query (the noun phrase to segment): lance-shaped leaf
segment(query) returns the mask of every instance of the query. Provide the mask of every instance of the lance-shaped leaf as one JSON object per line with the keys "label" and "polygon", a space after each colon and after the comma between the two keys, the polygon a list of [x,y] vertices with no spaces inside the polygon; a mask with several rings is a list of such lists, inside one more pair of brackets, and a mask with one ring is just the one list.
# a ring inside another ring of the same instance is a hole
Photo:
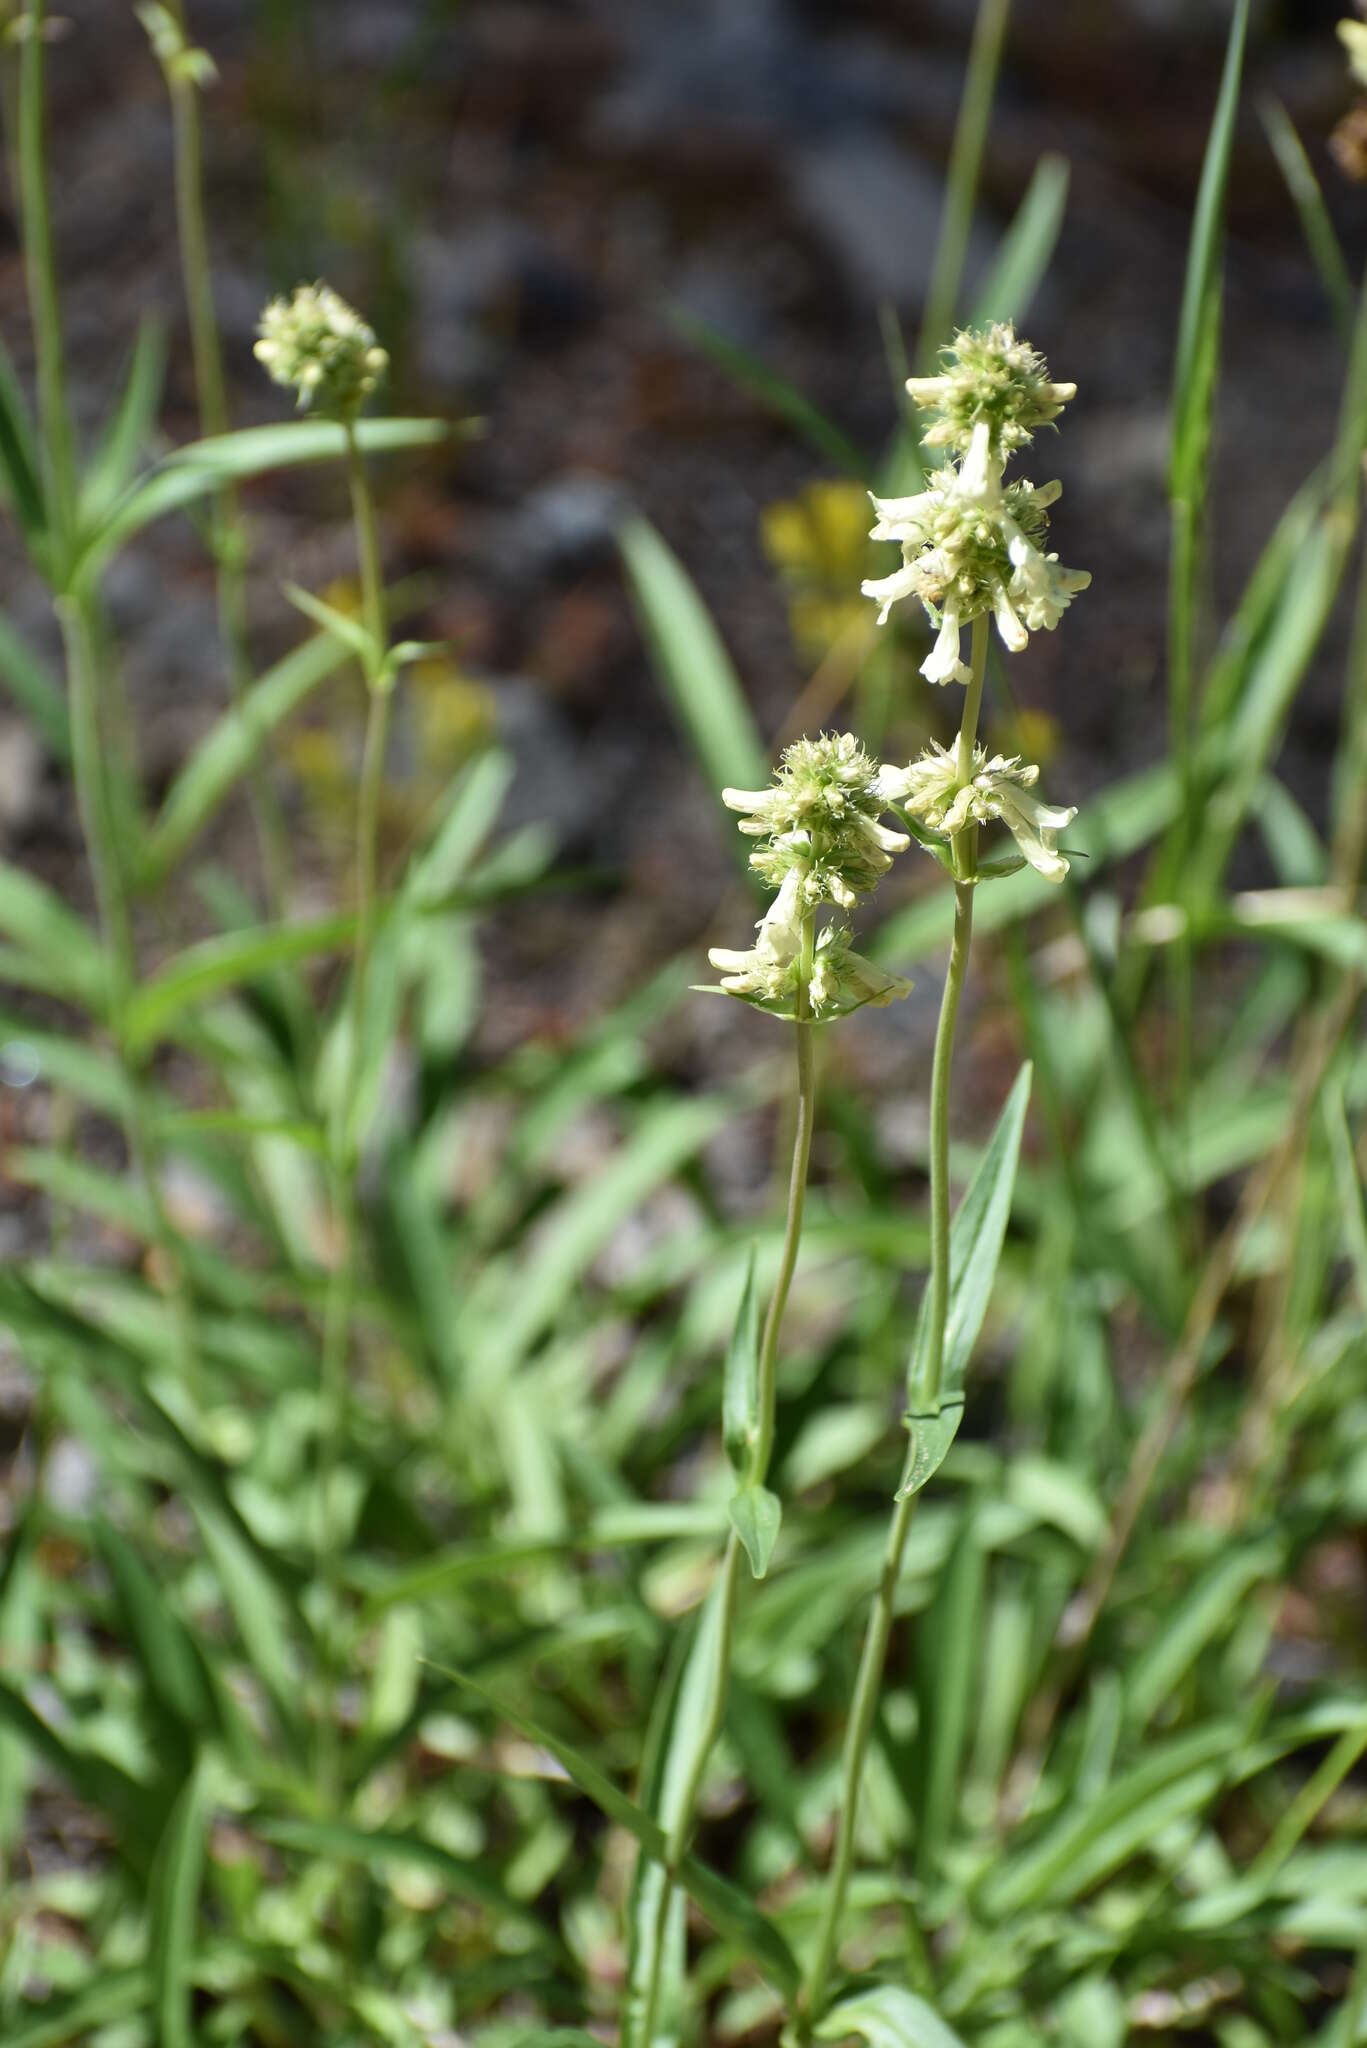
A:
{"label": "lance-shaped leaf", "polygon": [[928,1385],[930,1352],[929,1285],[924,1292],[909,1366],[907,1426],[912,1437],[908,1463],[899,1499],[919,1491],[944,1460],[962,1419],[967,1366],[989,1303],[1009,1216],[1032,1075],[1028,1062],[1019,1074],[953,1222],[950,1233],[948,1302],[939,1388],[933,1394]]}

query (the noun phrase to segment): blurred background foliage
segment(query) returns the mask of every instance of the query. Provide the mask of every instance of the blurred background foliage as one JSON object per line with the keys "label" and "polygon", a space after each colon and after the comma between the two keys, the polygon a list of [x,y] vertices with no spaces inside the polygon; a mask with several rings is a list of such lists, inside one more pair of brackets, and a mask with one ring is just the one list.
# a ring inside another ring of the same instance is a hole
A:
{"label": "blurred background foliage", "polygon": [[[628,1962],[633,1861],[669,1737],[670,1687],[726,1523],[719,1368],[752,1245],[763,1284],[777,1264],[788,1047],[778,1027],[688,994],[708,939],[733,943],[755,911],[716,788],[758,780],[777,740],[836,721],[904,759],[950,714],[916,679],[916,626],[871,627],[864,487],[915,470],[899,380],[955,313],[1014,313],[1080,394],[1060,450],[1062,553],[1095,576],[1062,635],[1035,637],[1015,701],[993,671],[987,738],[1049,763],[1051,789],[1082,807],[1061,899],[1019,876],[984,898],[958,1077],[955,1172],[966,1183],[1023,1058],[1036,1067],[1027,1149],[964,1427],[914,1526],[866,1792],[844,1964],[853,1979],[920,1991],[974,2048],[1350,2046],[1366,2033],[1367,1234],[1362,1189],[1367,608],[1355,591],[1366,350],[1356,295],[1367,213],[1325,144],[1352,101],[1329,5],[1255,5],[1241,75],[1225,4],[768,0],[189,0],[190,28],[219,71],[204,100],[210,230],[234,424],[282,417],[249,347],[267,291],[324,274],[364,308],[392,352],[394,413],[483,418],[482,436],[375,460],[395,622],[434,646],[402,676],[379,822],[384,915],[361,1023],[358,1281],[349,1388],[319,1543],[320,1326],[338,1245],[325,1131],[340,1069],[365,689],[336,636],[300,640],[285,580],[359,614],[343,473],[323,464],[245,478],[256,729],[230,711],[207,521],[177,515],[110,542],[100,592],[140,974],[130,1070],[104,1027],[104,965],[71,789],[60,641],[22,517],[0,529],[0,1120],[5,1176],[0,1217],[0,2036],[9,2048],[540,2041],[614,2037]],[[772,2041],[791,1957],[810,1941],[833,1831],[840,1734],[902,1451],[902,1389],[926,1258],[924,1095],[949,908],[931,862],[888,885],[875,949],[918,988],[827,1043],[809,1225],[789,1322],[774,1480],[789,1507],[769,1580],[744,1592],[726,1733],[707,1776],[674,2026],[687,2040]],[[74,0],[47,56],[72,410],[88,453],[118,391],[149,390],[105,486],[196,436],[197,402],[181,307],[167,94],[130,6]],[[254,751],[289,831],[284,900],[268,910],[243,778]],[[17,219],[5,208],[0,325],[21,388],[33,378]],[[122,1136],[133,1071],[161,1163],[162,1218]],[[169,335],[164,381],[125,373],[144,316]]]}

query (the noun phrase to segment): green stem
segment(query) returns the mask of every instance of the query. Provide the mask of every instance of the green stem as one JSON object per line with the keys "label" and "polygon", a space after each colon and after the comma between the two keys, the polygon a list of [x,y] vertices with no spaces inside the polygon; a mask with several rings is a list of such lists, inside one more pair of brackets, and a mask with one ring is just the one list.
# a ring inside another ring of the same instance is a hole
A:
{"label": "green stem", "polygon": [[[799,2027],[805,2038],[823,2013],[853,1864],[860,1796],[866,1755],[878,1704],[904,1554],[918,1495],[903,1496],[899,1487],[860,1659],[844,1750],[838,1826],[829,1882],[817,1942],[800,1998]],[[935,1039],[930,1106],[931,1254],[928,1348],[921,1400],[933,1407],[940,1393],[949,1295],[949,1096],[956,1024],[970,955],[974,884],[956,879],[953,939]],[[967,690],[958,744],[957,771],[960,788],[970,778],[986,661],[987,619],[973,622],[972,679]],[[953,849],[956,875],[972,873],[975,827],[969,826],[956,836]],[[909,1446],[901,1485],[910,1478],[913,1447]]]}
{"label": "green stem", "polygon": [[147,1195],[155,1245],[160,1254],[175,1321],[180,1358],[188,1383],[197,1387],[201,1380],[195,1319],[182,1248],[162,1197],[158,1153],[149,1118],[142,1075],[125,1048],[125,1016],[137,977],[133,930],[114,824],[110,812],[99,707],[93,630],[88,603],[76,595],[58,594],[56,603],[66,656],[73,767],[78,814],[94,879],[106,974],[107,1020],[122,1068],[124,1132],[131,1164]]}
{"label": "green stem", "polygon": [[[205,211],[199,88],[191,77],[168,65],[166,75],[173,122],[175,200],[181,265],[191,342],[201,434],[209,439],[229,432],[231,422],[215,301]],[[215,499],[213,546],[217,567],[218,614],[226,653],[231,699],[240,709],[245,703],[254,675],[250,652],[246,571],[250,543],[236,487],[226,482]],[[288,861],[283,817],[262,764],[254,757],[247,772],[247,789],[257,834],[268,906],[276,917],[283,909]],[[183,28],[183,9],[174,8]]]}
{"label": "green stem", "polygon": [[67,666],[74,781],[78,814],[94,881],[106,976],[106,1019],[122,1069],[124,1130],[131,1166],[144,1187],[175,1318],[182,1365],[191,1384],[199,1379],[192,1305],[180,1245],[162,1198],[156,1154],[141,1076],[125,1047],[124,1020],[137,975],[133,927],[107,773],[106,734],[102,729],[92,594],[69,588],[77,541],[76,459],[66,392],[64,349],[46,157],[45,0],[30,0],[24,24],[18,99],[18,149],[25,271],[34,341],[50,549],[45,566],[59,620]]}
{"label": "green stem", "polygon": [[[729,1536],[713,1598],[718,1602],[717,1643],[709,1683],[686,1766],[677,1782],[668,1787],[661,1819],[667,1836],[664,1874],[651,1927],[647,1981],[637,2048],[653,2048],[668,1919],[678,1868],[688,1848],[697,1797],[707,1763],[723,1724],[727,1697],[742,1546],[734,1529]],[[762,1334],[759,1363],[759,1421],[746,1484],[762,1487],[767,1477],[774,1441],[778,1347],[801,1238],[816,1100],[815,1063],[809,992],[815,948],[815,918],[809,913],[803,920],[796,1003],[797,1110],[784,1236],[779,1267]]]}
{"label": "green stem", "polygon": [[937,351],[949,341],[956,314],[970,236],[979,178],[1010,9],[1010,0],[980,0],[969,55],[963,93],[950,154],[940,232],[925,304],[917,362],[923,374],[933,371]]}
{"label": "green stem", "polygon": [[387,634],[387,625],[381,560],[374,503],[354,424],[349,418],[345,423],[347,462],[362,584],[363,621],[375,645],[377,663],[383,659]]}
{"label": "green stem", "polygon": [[[393,691],[368,673],[368,712],[358,799],[356,873],[356,935],[345,1017],[342,1071],[329,1122],[329,1155],[338,1241],[326,1298],[320,1395],[320,1426],[315,1517],[319,1573],[328,1594],[327,1629],[337,1625],[338,1559],[331,1528],[331,1502],[347,1431],[350,1330],[357,1280],[357,1220],[355,1178],[357,1141],[355,1096],[360,1082],[366,996],[377,916],[379,830]],[[385,611],[373,499],[351,423],[347,425],[348,463],[367,622],[377,646],[376,672],[382,660]],[[336,1717],[329,1711],[323,1715],[321,1747],[325,1787],[337,1791]]]}
{"label": "green stem", "polygon": [[29,0],[21,49],[19,95],[19,153],[25,268],[35,349],[39,413],[49,523],[55,550],[49,573],[55,585],[64,586],[76,540],[76,467],[73,434],[66,396],[63,343],[47,170],[46,49],[47,0]]}

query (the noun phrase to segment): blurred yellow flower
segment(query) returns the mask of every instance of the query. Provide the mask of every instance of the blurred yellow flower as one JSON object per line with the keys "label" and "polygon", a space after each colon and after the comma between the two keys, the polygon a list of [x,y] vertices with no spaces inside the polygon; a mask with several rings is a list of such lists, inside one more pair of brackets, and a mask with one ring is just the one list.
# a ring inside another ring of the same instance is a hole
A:
{"label": "blurred yellow flower", "polygon": [[862,576],[867,560],[867,494],[858,483],[819,479],[805,487],[795,498],[773,502],[761,515],[761,537],[765,555],[781,576],[787,594],[790,631],[799,654],[806,661],[818,663],[845,634],[866,616],[866,610],[850,592]]}

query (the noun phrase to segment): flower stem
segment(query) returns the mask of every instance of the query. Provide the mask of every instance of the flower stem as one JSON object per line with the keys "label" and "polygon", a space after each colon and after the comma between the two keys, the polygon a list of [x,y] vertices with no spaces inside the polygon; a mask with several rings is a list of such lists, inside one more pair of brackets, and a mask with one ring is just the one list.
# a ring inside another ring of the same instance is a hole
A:
{"label": "flower stem", "polygon": [[47,0],[29,0],[21,48],[18,115],[20,181],[25,269],[35,350],[39,415],[48,519],[54,554],[48,570],[54,586],[65,586],[75,543],[76,509],[76,470],[73,435],[66,394],[64,356],[47,169],[46,50]]}
{"label": "flower stem", "polygon": [[[667,1783],[660,1817],[667,1837],[664,1871],[651,1928],[646,1988],[636,2048],[653,2048],[669,1912],[679,1865],[687,1850],[699,1787],[709,1758],[723,1724],[728,1687],[742,1546],[734,1528],[728,1539],[717,1581],[709,1597],[718,1607],[714,1649],[705,1615],[697,1641],[712,1663],[701,1712],[684,1767],[675,1783]],[[763,1326],[759,1362],[759,1422],[745,1483],[756,1487],[764,1485],[772,1455],[776,1408],[777,1356],[783,1321],[800,1245],[816,1102],[815,1059],[809,993],[815,946],[815,919],[810,912],[803,920],[796,1003],[797,1109],[785,1228],[778,1272]]]}
{"label": "flower stem", "polygon": [[[383,657],[386,620],[373,499],[353,428],[347,423],[347,457],[367,624],[377,647],[374,670],[367,673],[368,711],[358,798],[356,849],[356,933],[344,1028],[342,1072],[329,1119],[329,1160],[338,1240],[325,1304],[315,1520],[319,1573],[328,1594],[327,1628],[337,1628],[338,1550],[331,1526],[331,1503],[347,1430],[350,1329],[357,1282],[357,1216],[355,1181],[357,1140],[355,1095],[360,1082],[366,995],[377,914],[379,825],[389,733],[392,689],[377,677]],[[322,1748],[324,1784],[336,1790],[337,1767],[335,1718],[330,1711],[323,1716]]]}
{"label": "flower stem", "polygon": [[992,104],[1010,10],[1010,0],[980,0],[972,37],[963,92],[947,172],[945,199],[917,354],[919,368],[927,374],[934,368],[936,353],[951,337],[971,232],[978,182],[991,116]]}
{"label": "flower stem", "polygon": [[[905,1549],[918,1495],[902,1496],[899,1486],[860,1660],[845,1743],[836,1844],[817,1943],[800,1998],[799,2028],[805,2038],[823,2013],[853,1862],[863,1770],[879,1697]],[[949,1294],[949,1097],[955,1030],[970,953],[974,884],[956,879],[954,929],[934,1048],[930,1108],[931,1253],[928,1352],[921,1396],[929,1406],[939,1398]],[[986,664],[987,619],[973,622],[972,677],[966,694],[958,745],[958,786],[969,780]],[[953,849],[956,876],[972,873],[976,827],[969,826],[956,836]],[[912,1448],[909,1444],[902,1485],[911,1477]]]}
{"label": "flower stem", "polygon": [[199,1378],[193,1308],[179,1243],[162,1198],[156,1151],[140,1073],[125,1042],[125,1016],[137,977],[133,927],[107,773],[106,733],[102,730],[93,596],[88,589],[73,587],[78,534],[75,448],[66,391],[65,359],[47,166],[46,51],[46,0],[29,0],[22,43],[18,100],[18,161],[25,269],[37,369],[39,421],[48,534],[43,569],[51,588],[66,655],[73,769],[78,816],[94,881],[106,979],[106,1020],[121,1067],[124,1134],[132,1169],[144,1186],[151,1215],[153,1243],[160,1254],[175,1321],[179,1354],[188,1383]]}
{"label": "flower stem", "polygon": [[[180,257],[190,335],[201,434],[208,439],[227,433],[231,424],[212,277],[204,203],[200,86],[182,71],[168,65],[166,75],[173,122],[175,199]],[[254,675],[249,643],[246,568],[249,552],[248,532],[235,485],[225,481],[216,496],[212,542],[217,568],[218,616],[226,653],[231,700],[242,710]],[[284,821],[268,777],[254,750],[247,772],[247,789],[258,841],[267,903],[273,917],[280,914],[284,904],[287,861]],[[183,6],[176,0],[173,10],[184,29]]]}

